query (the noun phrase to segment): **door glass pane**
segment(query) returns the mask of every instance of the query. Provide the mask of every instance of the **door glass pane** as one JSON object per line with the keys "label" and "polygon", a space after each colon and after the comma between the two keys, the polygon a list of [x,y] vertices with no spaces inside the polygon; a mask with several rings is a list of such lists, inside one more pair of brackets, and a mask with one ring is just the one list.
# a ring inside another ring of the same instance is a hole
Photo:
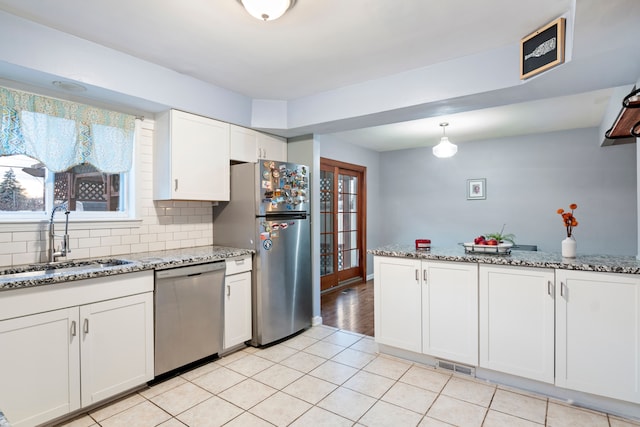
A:
{"label": "door glass pane", "polygon": [[359,250],[357,249],[355,249],[350,251],[351,254],[350,257],[351,262],[349,266],[351,268],[358,267],[359,265]]}
{"label": "door glass pane", "polygon": [[321,213],[322,220],[321,223],[321,232],[333,232],[333,214],[331,213]]}
{"label": "door glass pane", "polygon": [[322,276],[335,273],[334,272],[333,263],[333,256],[331,255],[321,255],[321,274]]}
{"label": "door glass pane", "polygon": [[320,187],[320,191],[321,203],[320,208],[322,212],[331,212],[333,209],[333,179],[334,173],[327,171],[321,171]]}

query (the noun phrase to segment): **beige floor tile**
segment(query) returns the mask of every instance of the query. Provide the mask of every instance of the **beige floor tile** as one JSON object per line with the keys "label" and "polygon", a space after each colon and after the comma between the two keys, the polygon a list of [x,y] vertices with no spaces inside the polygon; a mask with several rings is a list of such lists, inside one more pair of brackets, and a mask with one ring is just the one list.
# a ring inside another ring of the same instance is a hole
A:
{"label": "beige floor tile", "polygon": [[243,410],[236,406],[218,397],[214,396],[209,399],[193,407],[177,416],[178,420],[190,427],[216,427],[221,426],[241,414]]}
{"label": "beige floor tile", "polygon": [[371,354],[378,354],[379,352],[378,346],[374,339],[370,337],[364,337],[349,347],[351,349],[364,352]]}
{"label": "beige floor tile", "polygon": [[289,367],[277,364],[253,376],[254,379],[277,389],[282,389],[291,383],[304,375],[304,373]]}
{"label": "beige floor tile", "polygon": [[224,356],[213,363],[215,363],[222,366],[225,366],[251,354],[251,352],[250,352],[245,349],[243,350],[234,352]]}
{"label": "beige floor tile", "polygon": [[572,407],[560,404],[550,401],[548,405],[547,420],[547,425],[550,427],[609,427],[608,418],[604,415],[595,412]]}
{"label": "beige floor tile", "polygon": [[548,401],[500,389],[495,392],[490,408],[494,410],[528,420],[540,424],[544,424],[546,418],[547,402]]}
{"label": "beige floor tile", "polygon": [[328,360],[324,363],[308,373],[311,375],[338,385],[341,385],[359,371],[357,369]]}
{"label": "beige floor tile", "polygon": [[278,426],[286,426],[295,420],[312,407],[310,404],[287,394],[280,392],[276,393],[252,408],[250,412],[259,417]]}
{"label": "beige floor tile", "polygon": [[288,358],[282,361],[280,364],[297,370],[306,373],[316,368],[322,364],[326,362],[327,359],[307,353],[303,352],[299,352]]}
{"label": "beige floor tile", "polygon": [[358,422],[369,427],[406,426],[415,426],[421,421],[422,415],[406,409],[379,400]]}
{"label": "beige floor tile", "polygon": [[191,381],[196,378],[203,375],[213,371],[223,365],[213,362],[207,364],[191,370],[181,374],[181,377],[189,381]]}
{"label": "beige floor tile", "polygon": [[193,380],[192,382],[214,394],[217,394],[230,387],[246,379],[246,377],[225,367],[222,367],[207,374],[200,376]]}
{"label": "beige floor tile", "polygon": [[237,406],[246,410],[254,406],[258,403],[277,392],[277,390],[273,388],[252,379],[246,379],[246,380],[227,389],[219,394],[217,395],[221,398]]}
{"label": "beige floor tile", "polygon": [[406,373],[399,379],[399,381],[429,390],[429,391],[440,392],[451,378],[451,374],[446,374],[439,372],[434,369],[417,366],[414,365],[408,369]]}
{"label": "beige floor tile", "polygon": [[303,350],[305,352],[311,354],[328,359],[332,358],[345,349],[346,347],[338,345],[323,341],[319,341],[311,345]]}
{"label": "beige floor tile", "polygon": [[109,405],[98,408],[95,410],[90,412],[90,416],[95,420],[99,422],[116,414],[139,404],[147,400],[141,395],[136,393],[125,397],[109,404]]}
{"label": "beige floor tile", "polygon": [[353,422],[347,419],[318,407],[312,407],[312,408],[291,424],[289,425],[292,427],[349,427],[353,425]]}
{"label": "beige floor tile", "polygon": [[59,425],[58,427],[92,427],[97,426],[96,421],[88,415],[83,415],[78,418],[73,419],[65,422]]}
{"label": "beige floor tile", "polygon": [[384,395],[393,385],[395,381],[389,378],[363,371],[359,371],[345,382],[342,386],[372,397],[378,399]]}
{"label": "beige floor tile", "polygon": [[281,343],[284,345],[293,348],[297,350],[301,350],[319,341],[317,339],[303,335],[299,335]]}
{"label": "beige floor tile", "polygon": [[157,426],[160,427],[185,427],[185,424],[181,422],[178,419],[174,418],[169,419],[169,420],[162,423]]}
{"label": "beige floor tile", "polygon": [[250,377],[274,365],[274,363],[266,359],[259,357],[250,354],[225,366],[230,369],[243,375]]}
{"label": "beige floor tile", "polygon": [[400,382],[396,382],[381,399],[382,400],[424,415],[431,406],[437,397],[437,393],[433,392],[408,384]]}
{"label": "beige floor tile", "polygon": [[226,424],[224,427],[271,427],[274,425],[248,412],[243,413]]}
{"label": "beige floor tile", "polygon": [[174,416],[210,398],[213,394],[191,383],[186,383],[163,393],[150,399],[154,403]]}
{"label": "beige floor tile", "polygon": [[326,337],[321,341],[327,342],[345,347],[349,347],[359,341],[362,337],[362,335],[358,335],[351,333],[343,331],[338,331],[333,334]]}
{"label": "beige floor tile", "polygon": [[316,404],[330,393],[337,388],[337,385],[329,382],[309,375],[305,375],[284,388],[282,391],[293,396],[315,405]]}
{"label": "beige floor tile", "polygon": [[318,325],[320,326],[315,326],[309,329],[302,333],[302,335],[307,337],[314,338],[318,340],[321,340],[334,333],[339,329],[323,325]]}
{"label": "beige floor tile", "polygon": [[299,351],[290,347],[280,344],[264,349],[260,349],[252,355],[261,357],[276,363],[280,362],[298,352]]}
{"label": "beige floor tile", "polygon": [[352,348],[348,348],[343,351],[339,353],[330,360],[350,366],[355,368],[360,369],[376,358],[376,355],[360,351],[354,350]]}
{"label": "beige floor tile", "polygon": [[152,427],[170,419],[171,415],[149,401],[145,401],[137,405],[100,422],[101,427]]}
{"label": "beige floor tile", "polygon": [[[427,416],[426,415],[418,425],[418,427],[450,427],[454,425],[447,423],[446,423]],[[504,426],[507,427],[509,426]]]}
{"label": "beige floor tile", "polygon": [[400,361],[399,359],[384,357],[386,356],[379,356],[363,368],[363,370],[369,372],[390,378],[396,380],[406,373],[411,366],[411,362]]}
{"label": "beige floor tile", "polygon": [[452,377],[442,391],[442,394],[482,406],[488,407],[492,399],[496,389],[496,387],[487,385],[473,381],[469,381],[456,377]]}
{"label": "beige floor tile", "polygon": [[340,387],[319,402],[317,406],[337,414],[354,421],[358,420],[363,415],[375,404],[376,400],[370,397],[352,390]]}
{"label": "beige floor tile", "polygon": [[482,425],[484,427],[540,427],[545,424],[540,424],[500,412],[489,410]]}
{"label": "beige floor tile", "polygon": [[139,394],[148,399],[163,393],[171,389],[183,384],[187,382],[184,378],[180,377],[175,377],[149,387],[150,388],[139,391]]}
{"label": "beige floor tile", "polygon": [[483,407],[467,402],[456,399],[448,396],[440,395],[426,414],[430,417],[461,427],[481,427],[487,409]]}
{"label": "beige floor tile", "polygon": [[609,415],[609,419],[610,425],[612,427],[640,427],[640,421],[636,421],[615,416],[611,415]]}

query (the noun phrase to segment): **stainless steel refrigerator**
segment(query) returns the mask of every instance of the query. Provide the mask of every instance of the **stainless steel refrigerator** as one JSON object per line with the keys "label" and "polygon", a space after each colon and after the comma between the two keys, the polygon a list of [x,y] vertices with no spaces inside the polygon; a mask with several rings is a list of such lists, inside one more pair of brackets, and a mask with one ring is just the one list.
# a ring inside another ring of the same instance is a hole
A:
{"label": "stainless steel refrigerator", "polygon": [[244,163],[231,166],[231,193],[230,202],[222,202],[214,208],[214,219],[213,228],[214,244],[255,250],[253,269],[252,307],[253,311],[253,336],[251,344],[255,346],[263,346],[287,337],[310,326],[312,317],[312,298],[309,171],[307,166],[283,162],[262,160],[258,163]]}

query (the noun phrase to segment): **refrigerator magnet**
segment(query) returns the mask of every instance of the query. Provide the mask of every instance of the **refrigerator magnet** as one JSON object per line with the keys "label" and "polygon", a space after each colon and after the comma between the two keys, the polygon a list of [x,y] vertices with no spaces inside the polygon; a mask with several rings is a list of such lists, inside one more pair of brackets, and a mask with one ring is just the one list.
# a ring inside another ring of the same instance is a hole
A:
{"label": "refrigerator magnet", "polygon": [[270,233],[268,232],[264,232],[260,233],[260,240],[262,241],[266,240],[270,237]]}
{"label": "refrigerator magnet", "polygon": [[265,180],[263,180],[262,183],[262,188],[267,190],[271,190],[272,189],[272,185],[271,181]]}
{"label": "refrigerator magnet", "polygon": [[273,245],[273,241],[271,239],[267,239],[263,241],[262,245],[264,249],[268,251],[269,250],[271,249]]}

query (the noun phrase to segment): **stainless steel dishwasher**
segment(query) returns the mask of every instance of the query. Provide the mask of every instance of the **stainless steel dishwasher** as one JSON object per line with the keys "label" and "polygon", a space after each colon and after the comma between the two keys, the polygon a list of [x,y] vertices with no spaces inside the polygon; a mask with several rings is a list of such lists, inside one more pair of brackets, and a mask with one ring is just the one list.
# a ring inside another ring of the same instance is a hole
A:
{"label": "stainless steel dishwasher", "polygon": [[157,376],[220,352],[222,348],[223,328],[224,317],[223,313],[225,261],[155,271],[155,375]]}

